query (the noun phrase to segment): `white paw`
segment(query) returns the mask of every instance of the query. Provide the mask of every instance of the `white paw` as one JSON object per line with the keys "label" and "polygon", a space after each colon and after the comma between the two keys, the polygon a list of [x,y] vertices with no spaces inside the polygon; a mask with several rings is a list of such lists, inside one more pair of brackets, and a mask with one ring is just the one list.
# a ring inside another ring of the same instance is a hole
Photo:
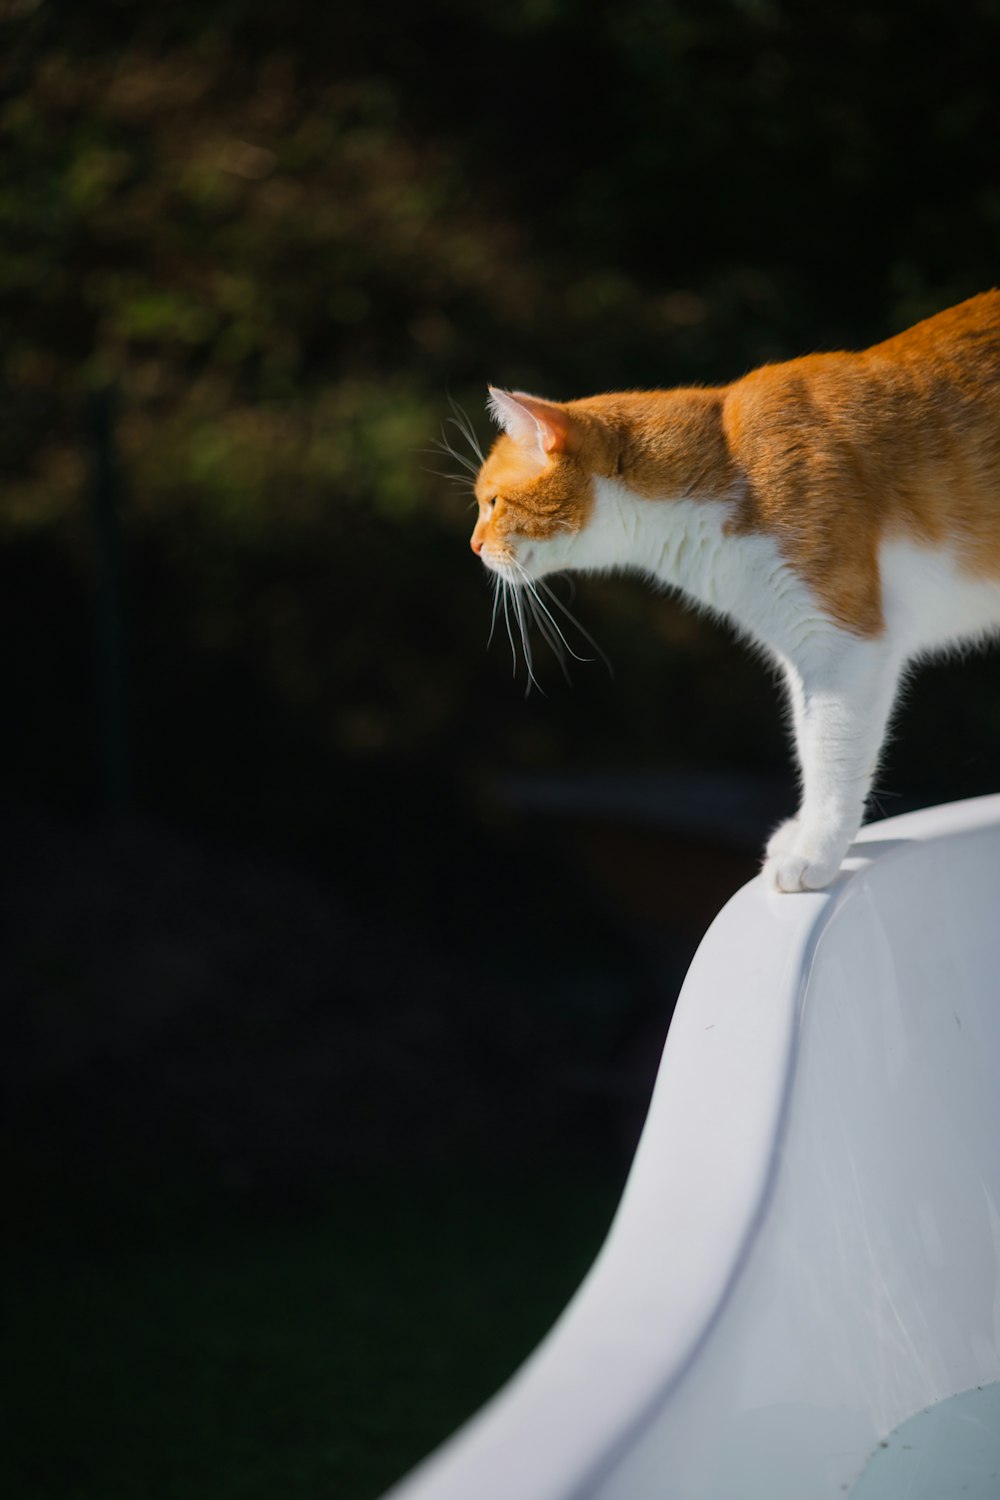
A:
{"label": "white paw", "polygon": [[810,858],[809,856],[788,852],[770,855],[765,863],[763,871],[766,883],[777,892],[788,893],[819,890],[827,886],[838,875],[840,860]]}
{"label": "white paw", "polygon": [[798,817],[792,817],[783,822],[772,834],[766,846],[766,853],[768,857],[793,852],[799,835],[800,823]]}

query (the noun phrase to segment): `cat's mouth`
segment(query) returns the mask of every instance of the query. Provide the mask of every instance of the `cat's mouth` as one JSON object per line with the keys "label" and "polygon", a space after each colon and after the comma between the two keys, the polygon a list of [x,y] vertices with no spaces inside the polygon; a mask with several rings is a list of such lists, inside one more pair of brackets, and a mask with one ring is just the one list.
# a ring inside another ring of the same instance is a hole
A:
{"label": "cat's mouth", "polygon": [[516,552],[512,550],[493,551],[487,546],[482,549],[481,559],[491,572],[508,581],[515,584],[525,577],[531,577],[532,549],[528,546],[518,548]]}
{"label": "cat's mouth", "polygon": [[530,544],[523,544],[514,549],[506,549],[501,552],[491,553],[488,548],[483,548],[482,559],[491,570],[515,583],[520,579],[533,578],[538,573],[536,551]]}

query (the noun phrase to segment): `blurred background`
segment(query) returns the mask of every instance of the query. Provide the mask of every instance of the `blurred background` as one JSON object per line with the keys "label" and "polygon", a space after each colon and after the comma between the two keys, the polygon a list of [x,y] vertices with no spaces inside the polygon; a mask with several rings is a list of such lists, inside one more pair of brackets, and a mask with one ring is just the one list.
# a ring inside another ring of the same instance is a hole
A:
{"label": "blurred background", "polygon": [[[458,402],[485,444],[487,380],[563,399],[613,388],[727,380],[768,359],[872,342],[996,282],[1000,204],[997,0],[808,6],[793,0],[537,0],[371,3],[0,0],[0,295],[4,381],[0,418],[0,863],[7,1295],[4,1491],[18,1500],[249,1500],[376,1496],[481,1402],[531,1349],[574,1288],[608,1227],[638,1134],[674,1000],[690,956],[716,910],[753,871],[765,832],[793,801],[793,780],[773,677],[721,630],[633,580],[585,581],[562,597],[612,662],[574,661],[569,685],[539,641],[531,696],[501,629],[487,651],[491,591],[467,544],[470,496],[428,470],[453,467],[429,450]],[[995,789],[1000,723],[995,657],[928,667],[912,684],[879,780],[879,813]]]}

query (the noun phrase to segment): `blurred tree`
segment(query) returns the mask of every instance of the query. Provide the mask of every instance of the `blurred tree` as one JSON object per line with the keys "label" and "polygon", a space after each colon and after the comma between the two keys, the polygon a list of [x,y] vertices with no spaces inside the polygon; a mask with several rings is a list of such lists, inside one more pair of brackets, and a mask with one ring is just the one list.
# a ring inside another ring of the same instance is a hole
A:
{"label": "blurred tree", "polygon": [[[476,409],[487,377],[566,395],[606,387],[727,378],[760,361],[815,347],[870,340],[992,282],[1000,205],[995,156],[997,0],[975,0],[960,13],[920,0],[907,12],[856,0],[829,14],[790,0],[522,1],[499,10],[431,0],[416,23],[408,8],[231,0],[222,8],[182,2],[155,13],[130,0],[10,0],[2,13],[4,182],[0,185],[0,291],[7,375],[0,433],[3,620],[22,660],[8,697],[25,733],[5,750],[8,774],[44,790],[86,795],[94,775],[80,749],[91,708],[60,641],[78,629],[94,553],[81,498],[91,460],[86,391],[114,380],[123,392],[118,437],[130,493],[125,523],[134,612],[139,789],[147,804],[237,820],[250,786],[260,815],[284,826],[312,824],[330,768],[433,761],[439,770],[552,759],[691,757],[768,763],[781,753],[771,694],[753,665],[735,665],[710,625],[691,625],[674,606],[603,584],[589,589],[588,608],[626,678],[614,691],[588,675],[586,693],[512,711],[500,655],[483,662],[487,597],[464,551],[465,509],[421,455],[446,414],[449,389]],[[16,623],[42,598],[50,626],[26,640]]]}

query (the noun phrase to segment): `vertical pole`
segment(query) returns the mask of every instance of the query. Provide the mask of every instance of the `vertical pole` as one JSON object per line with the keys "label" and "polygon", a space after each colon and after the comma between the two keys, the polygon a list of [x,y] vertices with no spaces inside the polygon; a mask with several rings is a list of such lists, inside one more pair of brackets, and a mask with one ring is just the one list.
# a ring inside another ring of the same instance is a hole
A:
{"label": "vertical pole", "polygon": [[121,477],[115,440],[116,392],[111,385],[98,389],[91,397],[90,409],[93,445],[92,509],[96,546],[96,662],[99,750],[104,810],[114,817],[127,814],[131,803],[131,762],[128,725],[123,552],[120,521]]}

